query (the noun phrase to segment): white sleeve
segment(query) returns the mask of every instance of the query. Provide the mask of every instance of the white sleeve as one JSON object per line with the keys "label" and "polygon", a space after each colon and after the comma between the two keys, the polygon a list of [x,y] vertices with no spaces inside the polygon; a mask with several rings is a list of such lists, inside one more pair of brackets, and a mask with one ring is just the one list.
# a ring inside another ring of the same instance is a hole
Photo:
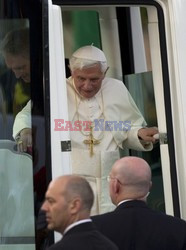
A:
{"label": "white sleeve", "polygon": [[16,138],[19,134],[24,128],[31,128],[31,101],[29,100],[26,106],[16,115],[15,120],[13,126],[13,138],[16,139]]}

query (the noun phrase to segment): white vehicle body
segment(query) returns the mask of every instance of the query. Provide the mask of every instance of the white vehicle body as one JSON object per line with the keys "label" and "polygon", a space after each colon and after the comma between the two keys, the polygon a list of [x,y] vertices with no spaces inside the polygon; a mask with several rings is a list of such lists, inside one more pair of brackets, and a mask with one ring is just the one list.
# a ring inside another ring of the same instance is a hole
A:
{"label": "white vehicle body", "polygon": [[[107,56],[111,70],[109,74],[114,77],[121,79],[122,75],[121,62],[115,58],[120,58],[118,35],[118,28],[115,13],[115,6],[124,7],[130,7],[134,60],[135,73],[139,73],[147,70],[147,62],[146,62],[142,35],[140,27],[139,7],[146,7],[148,15],[148,28],[154,90],[157,119],[160,136],[160,147],[163,177],[166,212],[170,214],[174,214],[174,206],[172,186],[178,181],[178,189],[180,212],[182,218],[186,218],[186,186],[185,182],[186,176],[185,164],[186,159],[185,150],[186,146],[185,143],[186,115],[184,110],[186,99],[186,90],[185,88],[186,72],[184,67],[186,58],[186,50],[185,45],[186,39],[186,35],[184,31],[186,20],[185,21],[184,11],[186,4],[183,0],[179,2],[175,0],[163,1],[154,1],[154,7],[152,1],[141,4],[140,1],[135,3],[124,3],[107,6],[92,4],[80,6],[77,1],[68,3],[61,1],[56,1],[58,4],[49,1],[49,46],[51,67],[50,70],[51,79],[50,77],[51,90],[56,83],[57,89],[61,88],[61,93],[66,91],[65,80],[65,73],[53,67],[54,63],[60,68],[64,68],[64,58],[60,58],[58,51],[64,53],[63,49],[65,48],[64,41],[65,26],[63,24],[62,16],[64,10],[94,10],[99,12],[100,30],[103,50]],[[52,166],[53,176],[69,172],[71,174],[70,157],[70,152],[61,152],[59,140],[60,136],[54,136],[56,132],[52,124],[51,128],[52,144]],[[62,103],[57,105],[63,107],[65,98],[60,98],[56,95],[59,91],[51,93],[51,125],[56,117],[60,118],[63,111],[56,112],[56,107],[52,108],[52,100],[56,99]],[[173,147],[175,155],[170,157],[170,145],[166,143],[166,134],[169,144],[169,136],[171,132],[167,134],[167,125],[172,124],[173,128],[172,133],[174,143]],[[172,171],[178,175],[173,177],[171,171],[171,163],[172,165],[175,157],[176,168]],[[165,54],[167,57],[167,68],[168,72],[162,72],[162,65],[166,62]],[[164,23],[161,23],[159,13],[156,6],[163,13]],[[170,112],[167,116],[167,105],[169,103]],[[169,80],[168,84],[171,89],[167,89],[167,83],[164,82]],[[58,41],[54,48],[53,40]],[[163,36],[166,44],[162,45]],[[69,133],[65,136],[69,139]],[[168,100],[164,101],[166,95]],[[61,135],[63,132],[57,132]],[[162,35],[163,30],[166,31]],[[52,78],[55,74],[55,79]]]}

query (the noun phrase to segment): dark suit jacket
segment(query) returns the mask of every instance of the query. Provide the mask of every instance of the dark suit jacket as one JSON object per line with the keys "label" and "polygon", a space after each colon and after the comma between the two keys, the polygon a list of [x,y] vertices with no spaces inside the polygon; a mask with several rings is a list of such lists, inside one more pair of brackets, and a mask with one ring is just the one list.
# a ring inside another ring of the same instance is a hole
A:
{"label": "dark suit jacket", "polygon": [[112,242],[103,235],[98,231],[94,227],[92,222],[87,222],[78,225],[69,230],[63,237],[61,240],[49,248],[48,250],[118,250],[118,249],[113,242]]}
{"label": "dark suit jacket", "polygon": [[114,242],[118,246],[120,250],[186,250],[186,222],[182,220],[148,208],[144,201],[140,201],[135,200],[131,201],[125,202],[117,207],[113,212],[95,216],[92,217],[93,223],[96,225],[97,229]]}

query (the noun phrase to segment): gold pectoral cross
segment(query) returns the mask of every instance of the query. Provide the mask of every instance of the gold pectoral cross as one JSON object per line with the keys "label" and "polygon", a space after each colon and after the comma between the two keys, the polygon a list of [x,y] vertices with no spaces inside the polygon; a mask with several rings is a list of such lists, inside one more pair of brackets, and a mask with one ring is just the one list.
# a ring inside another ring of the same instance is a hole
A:
{"label": "gold pectoral cross", "polygon": [[84,142],[84,143],[89,145],[90,155],[90,157],[92,157],[94,153],[93,150],[93,146],[100,143],[100,140],[95,139],[93,136],[93,132],[92,131],[93,127],[91,126],[90,125],[90,130],[89,139],[87,140],[82,141]]}

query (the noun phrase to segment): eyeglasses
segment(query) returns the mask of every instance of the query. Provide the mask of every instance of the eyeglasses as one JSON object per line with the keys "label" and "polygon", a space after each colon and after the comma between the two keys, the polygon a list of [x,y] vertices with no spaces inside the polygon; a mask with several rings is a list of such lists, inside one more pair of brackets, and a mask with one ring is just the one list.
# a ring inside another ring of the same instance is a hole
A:
{"label": "eyeglasses", "polygon": [[114,181],[114,179],[118,181],[120,185],[124,185],[125,184],[121,183],[121,181],[115,177],[113,177],[109,175],[107,177],[107,181],[109,182],[113,179]]}

